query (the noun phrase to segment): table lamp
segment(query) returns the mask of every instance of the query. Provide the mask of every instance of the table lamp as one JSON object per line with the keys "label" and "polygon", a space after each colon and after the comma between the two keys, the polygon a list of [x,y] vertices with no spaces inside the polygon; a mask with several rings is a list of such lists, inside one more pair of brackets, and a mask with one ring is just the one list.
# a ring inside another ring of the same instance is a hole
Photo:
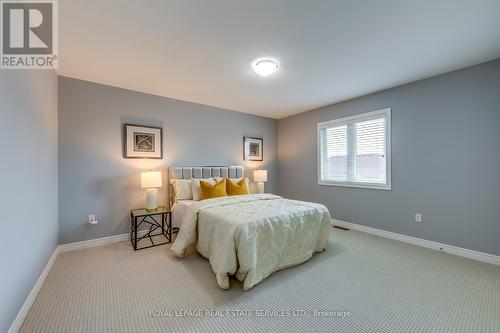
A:
{"label": "table lamp", "polygon": [[153,210],[157,208],[157,188],[162,187],[162,176],[160,171],[151,171],[147,172],[141,172],[141,187],[146,190],[147,194],[146,207],[147,210]]}
{"label": "table lamp", "polygon": [[260,193],[264,193],[264,182],[267,182],[267,170],[257,169],[259,170],[254,170],[254,181],[257,182],[257,192]]}

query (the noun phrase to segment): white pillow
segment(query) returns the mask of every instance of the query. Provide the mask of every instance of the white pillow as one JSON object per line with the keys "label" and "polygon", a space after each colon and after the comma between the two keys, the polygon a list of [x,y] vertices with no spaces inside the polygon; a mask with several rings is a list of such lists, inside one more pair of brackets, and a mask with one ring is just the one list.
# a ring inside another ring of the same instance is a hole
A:
{"label": "white pillow", "polygon": [[176,179],[171,181],[174,187],[175,195],[175,200],[192,200],[193,198],[192,188],[190,179]]}
{"label": "white pillow", "polygon": [[212,178],[209,178],[205,179],[191,179],[191,183],[192,189],[193,200],[197,201],[201,200],[201,192],[200,181],[202,180],[214,185],[216,184],[216,181]]}

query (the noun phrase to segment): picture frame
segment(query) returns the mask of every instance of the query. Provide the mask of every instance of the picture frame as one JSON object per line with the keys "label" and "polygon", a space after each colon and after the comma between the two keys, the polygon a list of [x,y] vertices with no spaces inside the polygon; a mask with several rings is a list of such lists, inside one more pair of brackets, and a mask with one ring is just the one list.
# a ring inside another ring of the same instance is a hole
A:
{"label": "picture frame", "polygon": [[157,127],[133,124],[123,124],[124,140],[124,146],[123,157],[129,159],[134,158],[163,159],[163,130],[161,127]]}
{"label": "picture frame", "polygon": [[243,159],[249,161],[263,161],[263,139],[261,138],[249,137],[244,137],[243,140]]}

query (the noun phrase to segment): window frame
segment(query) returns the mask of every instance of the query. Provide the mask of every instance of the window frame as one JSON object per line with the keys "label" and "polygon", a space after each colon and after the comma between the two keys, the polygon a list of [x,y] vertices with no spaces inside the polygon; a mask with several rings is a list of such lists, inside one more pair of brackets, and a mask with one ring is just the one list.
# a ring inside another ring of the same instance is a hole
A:
{"label": "window frame", "polygon": [[[385,108],[379,110],[331,120],[319,122],[317,124],[317,177],[318,185],[331,186],[372,189],[386,190],[390,191],[392,189],[391,174],[391,108]],[[385,132],[385,147],[386,169],[386,184],[361,182],[344,181],[322,180],[321,177],[321,129],[337,126],[347,125],[348,123],[366,121],[380,118],[381,115],[385,116],[386,121]]]}

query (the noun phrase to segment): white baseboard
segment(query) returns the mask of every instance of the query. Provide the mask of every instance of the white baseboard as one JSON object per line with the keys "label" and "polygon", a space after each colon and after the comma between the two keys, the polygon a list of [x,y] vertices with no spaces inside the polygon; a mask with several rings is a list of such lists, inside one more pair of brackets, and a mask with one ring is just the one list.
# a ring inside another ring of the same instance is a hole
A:
{"label": "white baseboard", "polygon": [[116,235],[100,238],[83,241],[65,244],[59,245],[59,249],[60,253],[94,247],[106,245],[127,240],[128,240],[131,234],[119,234],[121,235]]}
{"label": "white baseboard", "polygon": [[490,254],[467,249],[445,244],[409,236],[374,228],[339,220],[332,219],[332,225],[336,225],[350,229],[372,234],[386,238],[395,240],[419,246],[447,253],[464,257],[471,259],[496,265],[500,265],[500,256]]}
{"label": "white baseboard", "polygon": [[17,333],[21,327],[25,319],[45,281],[58,255],[59,251],[59,247],[56,247],[52,255],[41,274],[27,298],[24,303],[10,327],[7,333]]}
{"label": "white baseboard", "polygon": [[[27,298],[10,327],[7,333],[17,333],[21,327],[26,317],[50,271],[59,253],[62,253],[76,250],[94,247],[106,245],[118,242],[125,241],[130,239],[130,234],[123,234],[106,237],[95,239],[60,245],[57,246],[48,262]],[[138,236],[143,236],[148,230],[142,230],[138,232]]]}
{"label": "white baseboard", "polygon": [[[130,233],[125,233],[127,234],[122,234],[116,235],[100,238],[83,241],[65,244],[59,245],[59,252],[61,253],[83,249],[111,244],[118,242],[125,241],[130,239]],[[138,236],[142,236],[146,234],[148,230],[138,230]]]}

